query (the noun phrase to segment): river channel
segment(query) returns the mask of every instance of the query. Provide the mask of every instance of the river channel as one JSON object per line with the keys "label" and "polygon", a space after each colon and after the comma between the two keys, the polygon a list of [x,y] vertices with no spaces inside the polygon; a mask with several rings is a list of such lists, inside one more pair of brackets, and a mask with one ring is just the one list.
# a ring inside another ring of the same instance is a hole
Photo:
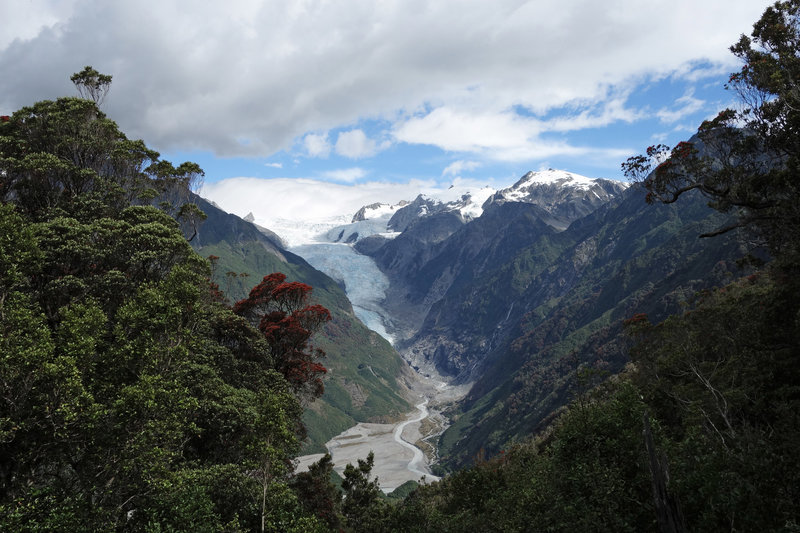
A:
{"label": "river channel", "polygon": [[[422,421],[429,416],[428,401],[434,399],[448,387],[443,383],[426,382],[431,380],[419,375],[421,382],[420,400],[415,411],[407,414],[405,420],[394,424],[360,423],[338,435],[326,443],[326,447],[331,454],[335,469],[341,476],[347,463],[356,464],[358,459],[365,459],[370,452],[374,453],[373,475],[377,477],[382,490],[387,493],[409,480],[419,481],[423,477],[428,481],[440,479],[432,475],[424,452],[414,444],[426,437],[420,431]],[[342,284],[358,318],[368,326],[392,343],[393,339],[386,329],[392,320],[381,307],[389,282],[371,258],[357,253],[350,244],[319,242],[307,242],[291,247],[291,251],[301,256],[313,266]],[[319,458],[322,454],[299,457],[298,471],[302,471]]]}

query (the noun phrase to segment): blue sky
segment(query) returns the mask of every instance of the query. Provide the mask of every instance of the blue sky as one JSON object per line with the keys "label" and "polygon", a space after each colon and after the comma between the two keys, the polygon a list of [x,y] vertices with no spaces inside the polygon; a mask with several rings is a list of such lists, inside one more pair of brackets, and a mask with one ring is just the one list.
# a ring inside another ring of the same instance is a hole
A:
{"label": "blue sky", "polygon": [[196,161],[205,169],[209,195],[242,177],[261,179],[235,182],[253,187],[299,184],[285,194],[317,194],[307,183],[336,185],[342,191],[382,190],[379,185],[444,187],[453,182],[508,186],[528,170],[560,168],[588,176],[621,179],[620,163],[656,142],[673,144],[690,136],[698,124],[735,100],[722,86],[738,64],[727,48],[750,30],[770,1],[754,0],[457,0],[249,0],[222,2],[31,0],[0,4],[0,113],[7,114],[37,100],[75,93],[68,76],[89,64],[115,78],[104,109],[131,138],[140,138],[174,162]]}
{"label": "blue sky", "polygon": [[[478,180],[485,179],[492,182],[514,180],[529,170],[559,168],[591,177],[624,179],[619,166],[628,157],[642,152],[649,144],[660,143],[672,145],[691,136],[702,121],[715,115],[720,109],[737,104],[735,94],[723,89],[730,73],[717,68],[698,80],[689,81],[675,77],[646,80],[632,90],[625,102],[628,114],[597,125],[575,126],[567,131],[549,131],[541,135],[541,141],[561,145],[539,155],[531,148],[532,156],[494,156],[491,150],[465,146],[459,149],[455,140],[429,138],[415,142],[405,141],[387,120],[363,119],[351,124],[322,131],[313,131],[295,140],[291,146],[264,157],[220,157],[209,151],[173,151],[162,155],[175,161],[191,160],[200,163],[206,172],[206,183],[213,183],[229,177],[242,176],[265,178],[313,178],[342,184],[375,181],[403,182],[413,179],[434,179],[444,182],[457,176]],[[573,109],[566,105],[539,115],[520,109],[514,110],[514,116],[547,122],[576,120],[581,113],[600,113],[589,102],[583,109]]]}

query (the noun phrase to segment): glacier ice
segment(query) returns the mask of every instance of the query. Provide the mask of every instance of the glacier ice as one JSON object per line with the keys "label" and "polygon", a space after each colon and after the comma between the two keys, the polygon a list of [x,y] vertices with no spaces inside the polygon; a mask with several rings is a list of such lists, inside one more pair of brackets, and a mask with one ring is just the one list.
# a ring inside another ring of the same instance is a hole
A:
{"label": "glacier ice", "polygon": [[343,285],[346,293],[352,304],[356,316],[368,327],[392,343],[394,339],[388,332],[389,319],[380,304],[385,297],[385,292],[389,285],[388,279],[378,268],[372,258],[357,253],[351,245],[340,243],[316,242],[296,246],[289,250],[302,257],[315,268],[323,272]]}

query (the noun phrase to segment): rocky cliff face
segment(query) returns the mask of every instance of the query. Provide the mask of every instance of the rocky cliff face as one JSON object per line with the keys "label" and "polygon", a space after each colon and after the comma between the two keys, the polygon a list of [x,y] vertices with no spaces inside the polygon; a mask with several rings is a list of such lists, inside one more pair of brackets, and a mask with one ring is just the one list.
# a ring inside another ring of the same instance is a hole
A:
{"label": "rocky cliff face", "polygon": [[677,205],[647,206],[642,190],[631,190],[571,225],[565,232],[542,234],[462,288],[449,290],[431,311],[417,334],[404,349],[417,351],[414,356],[433,363],[440,370],[474,382],[469,394],[459,406],[460,417],[470,423],[453,426],[442,440],[449,466],[463,465],[481,449],[494,454],[512,441],[542,430],[552,412],[572,400],[579,367],[615,374],[626,364],[628,340],[622,330],[622,321],[640,312],[657,321],[678,310],[700,290],[723,282],[739,272],[735,261],[743,254],[735,234],[714,240],[698,239],[699,234],[724,222],[724,217],[709,209],[699,194]]}
{"label": "rocky cliff face", "polygon": [[720,215],[708,208],[700,195],[674,206],[647,206],[643,191],[606,180],[593,180],[557,171],[526,174],[512,187],[492,195],[483,205],[483,215],[471,220],[422,201],[412,203],[404,214],[405,230],[393,240],[378,237],[361,240],[356,247],[373,256],[391,281],[384,306],[398,325],[396,346],[405,359],[424,374],[438,375],[456,383],[471,383],[470,393],[456,408],[460,420],[443,435],[440,452],[447,467],[462,466],[481,449],[493,454],[513,440],[541,430],[553,412],[570,401],[578,368],[593,367],[599,371],[618,372],[627,360],[627,341],[621,326],[624,319],[642,311],[657,320],[679,309],[695,292],[734,275],[740,245],[733,235],[712,242],[698,239],[704,229],[721,225]]}

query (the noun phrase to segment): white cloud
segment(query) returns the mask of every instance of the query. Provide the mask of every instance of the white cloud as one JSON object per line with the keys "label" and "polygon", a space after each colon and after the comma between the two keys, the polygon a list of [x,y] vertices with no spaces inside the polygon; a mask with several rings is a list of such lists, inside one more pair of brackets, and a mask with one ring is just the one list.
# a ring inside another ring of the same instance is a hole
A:
{"label": "white cloud", "polygon": [[328,133],[322,134],[309,133],[304,137],[303,142],[306,153],[311,157],[327,158],[331,151],[331,146],[328,140]]}
{"label": "white cloud", "polygon": [[542,130],[538,121],[521,117],[509,111],[477,113],[445,107],[440,107],[423,116],[413,117],[397,125],[394,131],[395,137],[398,141],[415,144],[427,144],[437,146],[445,150],[460,152],[483,152],[489,150],[505,150],[527,146],[530,140]]}
{"label": "white cloud", "polygon": [[317,220],[345,214],[353,215],[362,206],[377,202],[397,203],[402,200],[413,199],[424,187],[436,187],[435,182],[414,180],[407,183],[388,183],[372,182],[355,185],[342,184],[304,178],[284,178],[270,179],[248,178],[229,178],[203,187],[202,195],[214,201],[227,211],[242,216],[252,211],[258,219],[269,220],[281,219],[296,220]]}
{"label": "white cloud", "polygon": [[[447,151],[472,153],[499,161],[518,162],[542,159],[558,156],[596,156],[602,152],[605,156],[627,154],[629,150],[600,150],[587,146],[574,146],[565,141],[545,139],[540,135],[552,131],[563,131],[580,127],[564,119],[555,119],[549,122],[519,115],[511,111],[486,112],[478,114],[444,107],[440,107],[423,116],[411,118],[397,126],[393,133],[399,142],[433,145]],[[609,118],[592,118],[579,115],[575,120],[585,124],[606,122]]]}
{"label": "white cloud", "polygon": [[517,180],[519,176],[511,176],[502,181],[456,178],[451,182],[439,183],[433,180],[410,180],[404,183],[370,182],[355,184],[343,184],[305,178],[280,178],[268,179],[241,177],[228,179],[215,183],[204,185],[201,195],[215,202],[225,210],[243,217],[252,212],[259,221],[283,220],[316,221],[339,217],[349,219],[363,206],[378,202],[395,204],[403,200],[412,200],[420,193],[451,200],[468,190],[475,192],[488,186],[497,189],[509,186]]}
{"label": "white cloud", "polygon": [[276,163],[266,163],[264,164],[265,166],[274,168],[281,169],[283,168],[283,164],[279,162],[274,162]]}
{"label": "white cloud", "polygon": [[375,154],[376,150],[375,142],[367,137],[361,129],[355,129],[339,133],[335,146],[337,154],[353,159],[368,157]]}
{"label": "white cloud", "polygon": [[41,31],[54,26],[69,17],[75,8],[76,0],[67,0],[56,2],[49,0],[28,0],[24,2],[3,2],[0,6],[0,20],[4,21],[4,31],[0,33],[0,51],[10,45],[14,39],[27,40],[35,38]]}
{"label": "white cloud", "polygon": [[647,115],[642,111],[628,107],[627,102],[630,92],[630,86],[625,90],[606,99],[601,99],[589,107],[573,113],[568,113],[549,120],[543,126],[544,131],[557,132],[569,132],[592,128],[600,128],[618,122],[630,123],[645,117]]}
{"label": "white cloud", "polygon": [[[209,150],[220,156],[250,155],[267,156],[301,142],[311,156],[323,157],[331,151],[330,142],[310,132],[329,131],[365,118],[402,119],[395,131],[426,142],[480,152],[498,149],[500,159],[523,153],[553,153],[570,147],[537,142],[537,121],[514,118],[504,111],[520,105],[538,114],[566,106],[606,99],[609,87],[623,88],[644,79],[674,75],[700,79],[707,71],[736,65],[727,47],[749,30],[771,0],[607,0],[541,0],[523,3],[518,0],[421,0],[395,1],[351,0],[344,10],[339,3],[320,0],[289,2],[278,0],[197,4],[188,10],[180,4],[153,0],[130,2],[36,0],[32,2],[4,2],[0,11],[4,31],[0,41],[0,72],[13,74],[0,77],[0,111],[7,113],[34,101],[74,93],[68,77],[88,64],[115,77],[105,109],[131,137],[143,139],[160,151]],[[432,120],[413,114],[424,108],[458,110],[456,118],[469,129],[461,134],[436,126],[442,138],[433,139]],[[601,114],[579,114],[565,129],[609,119]],[[369,146],[342,146],[343,154],[365,154]],[[478,129],[482,123],[492,127],[491,134]],[[507,123],[512,130],[499,131],[498,124]]]}
{"label": "white cloud", "polygon": [[352,183],[366,176],[367,175],[367,171],[359,167],[353,167],[353,168],[330,170],[322,173],[322,177],[330,180],[347,183]]}
{"label": "white cloud", "polygon": [[659,119],[662,123],[671,124],[677,122],[686,117],[704,108],[705,101],[695,98],[692,90],[688,90],[686,94],[675,101],[675,107],[671,109],[663,108],[659,110],[656,114]]}
{"label": "white cloud", "polygon": [[466,171],[470,171],[480,167],[480,163],[473,161],[457,160],[450,164],[443,170],[442,175],[443,177],[449,175],[454,176],[458,176],[461,172]]}

